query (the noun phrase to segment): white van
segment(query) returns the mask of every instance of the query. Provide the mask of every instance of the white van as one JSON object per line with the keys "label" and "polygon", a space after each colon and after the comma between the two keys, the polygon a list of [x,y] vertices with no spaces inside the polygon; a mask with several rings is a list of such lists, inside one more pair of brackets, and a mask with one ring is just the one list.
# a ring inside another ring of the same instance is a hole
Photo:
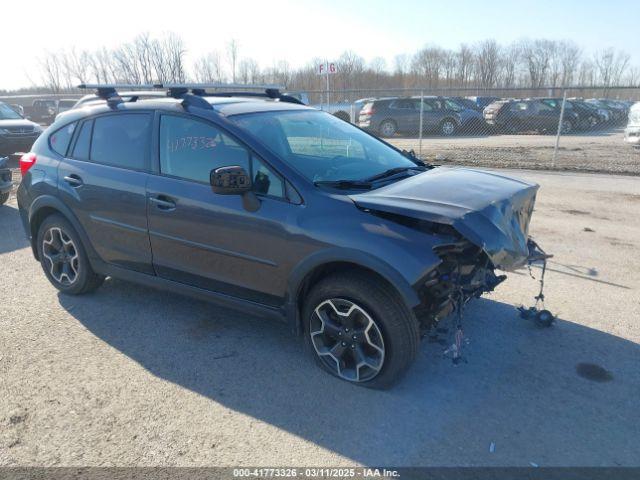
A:
{"label": "white van", "polygon": [[625,130],[625,141],[631,145],[636,147],[640,147],[640,102],[637,102],[631,107],[629,115],[629,119],[627,127]]}

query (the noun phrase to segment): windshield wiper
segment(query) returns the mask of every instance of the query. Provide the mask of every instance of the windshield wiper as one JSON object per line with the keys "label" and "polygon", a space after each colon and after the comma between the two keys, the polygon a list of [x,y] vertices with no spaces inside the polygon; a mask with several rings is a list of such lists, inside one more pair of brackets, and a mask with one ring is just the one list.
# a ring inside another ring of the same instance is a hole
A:
{"label": "windshield wiper", "polygon": [[319,186],[326,186],[339,189],[370,189],[372,184],[366,181],[358,180],[336,180],[334,181],[318,181],[314,182],[314,185]]}
{"label": "windshield wiper", "polygon": [[415,165],[417,166],[401,167],[397,167],[389,169],[371,177],[364,179],[364,182],[369,182],[367,183],[373,182],[391,177],[397,174],[405,172],[411,170],[418,170],[422,171],[426,170],[426,167],[423,167]]}

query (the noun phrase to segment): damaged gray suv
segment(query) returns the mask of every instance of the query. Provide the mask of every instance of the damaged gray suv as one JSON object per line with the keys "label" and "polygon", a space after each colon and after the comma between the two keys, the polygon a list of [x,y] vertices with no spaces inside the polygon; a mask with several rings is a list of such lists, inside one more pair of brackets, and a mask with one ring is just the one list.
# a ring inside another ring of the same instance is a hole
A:
{"label": "damaged gray suv", "polygon": [[23,177],[17,195],[21,217],[34,254],[51,283],[65,294],[83,294],[97,289],[106,277],[115,277],[194,296],[288,323],[293,331],[305,338],[320,367],[336,377],[368,387],[386,388],[402,376],[416,357],[421,337],[471,299],[493,290],[505,277],[494,272],[520,267],[532,257],[528,229],[538,186],[499,174],[470,169],[434,167],[333,116],[308,107],[272,88],[262,93],[206,93],[205,86],[164,86],[168,97],[124,101],[113,86],[95,86],[103,102],[61,114],[20,161]]}

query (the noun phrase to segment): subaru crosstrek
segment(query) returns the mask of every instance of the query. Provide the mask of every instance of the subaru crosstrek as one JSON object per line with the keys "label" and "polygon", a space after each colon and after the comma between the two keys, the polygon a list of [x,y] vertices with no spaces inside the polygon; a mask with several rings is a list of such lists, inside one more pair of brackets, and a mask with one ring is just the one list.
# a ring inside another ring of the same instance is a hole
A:
{"label": "subaru crosstrek", "polygon": [[420,338],[469,300],[491,290],[505,278],[494,270],[511,270],[526,263],[530,255],[528,228],[538,186],[495,173],[464,168],[432,167],[332,115],[301,105],[271,89],[264,96],[206,95],[201,90],[173,89],[167,98],[127,101],[103,91],[106,102],[63,113],[21,160],[22,179],[17,195],[20,214],[35,256],[50,282],[64,294],[81,294],[95,290],[110,276],[195,296],[288,322],[294,332],[304,336],[320,367],[339,378],[370,387],[387,388],[409,367],[417,354]]}

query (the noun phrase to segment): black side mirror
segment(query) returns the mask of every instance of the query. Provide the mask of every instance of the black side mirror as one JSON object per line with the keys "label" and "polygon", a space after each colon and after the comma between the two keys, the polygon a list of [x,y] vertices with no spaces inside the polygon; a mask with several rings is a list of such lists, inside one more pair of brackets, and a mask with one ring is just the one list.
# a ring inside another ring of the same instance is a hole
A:
{"label": "black side mirror", "polygon": [[252,190],[252,183],[251,178],[245,169],[239,166],[226,166],[212,170],[210,174],[210,182],[213,192],[217,194],[228,195],[242,195]]}

